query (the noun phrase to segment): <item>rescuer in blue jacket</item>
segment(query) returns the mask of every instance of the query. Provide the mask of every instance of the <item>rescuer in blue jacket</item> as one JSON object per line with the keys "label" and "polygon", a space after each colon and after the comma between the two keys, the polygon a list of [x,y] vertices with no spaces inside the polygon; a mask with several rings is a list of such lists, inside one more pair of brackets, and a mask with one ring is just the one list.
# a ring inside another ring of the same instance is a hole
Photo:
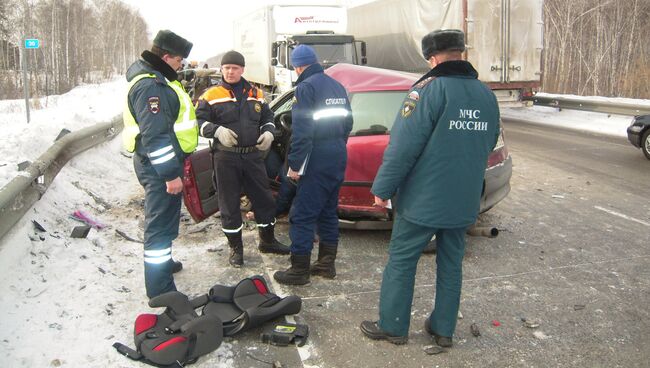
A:
{"label": "rescuer in blue jacket", "polygon": [[499,133],[499,110],[496,98],[490,88],[478,80],[478,74],[470,63],[462,59],[462,53],[465,49],[464,34],[459,30],[436,30],[422,38],[422,51],[432,70],[414,84],[405,99],[391,131],[389,144],[384,154],[383,161],[371,189],[377,205],[385,207],[389,199],[393,198],[396,214],[389,247],[389,259],[383,274],[379,305],[379,321],[362,321],[360,329],[370,339],[383,339],[396,344],[407,343],[417,264],[423,249],[435,233],[437,240],[435,307],[423,326],[439,346],[451,347],[460,301],[466,228],[476,222],[479,210],[480,199],[488,156],[496,144]]}
{"label": "rescuer in blue jacket", "polygon": [[[273,277],[282,284],[303,285],[309,283],[310,275],[318,275],[327,278],[334,278],[336,274],[334,263],[336,258],[339,238],[337,210],[339,190],[344,178],[347,158],[346,142],[353,123],[349,100],[344,86],[325,74],[313,49],[306,45],[298,45],[291,54],[291,62],[299,76],[292,108],[292,133],[287,175],[298,182],[296,195],[290,213],[291,267],[284,271],[277,271]],[[309,268],[315,230],[320,236],[318,260]]]}
{"label": "rescuer in blue jacket", "polygon": [[129,83],[127,101],[123,114],[124,121],[123,142],[126,150],[134,153],[133,158],[135,173],[145,192],[144,265],[146,293],[149,298],[177,289],[172,274],[182,269],[182,263],[172,260],[172,241],[178,236],[181,202],[184,157],[195,150],[198,142],[198,130],[194,109],[191,100],[177,79],[177,71],[181,66],[182,59],[187,57],[193,44],[168,30],[162,30],[154,39],[152,49],[142,52],[142,59],[133,63],[126,72]]}

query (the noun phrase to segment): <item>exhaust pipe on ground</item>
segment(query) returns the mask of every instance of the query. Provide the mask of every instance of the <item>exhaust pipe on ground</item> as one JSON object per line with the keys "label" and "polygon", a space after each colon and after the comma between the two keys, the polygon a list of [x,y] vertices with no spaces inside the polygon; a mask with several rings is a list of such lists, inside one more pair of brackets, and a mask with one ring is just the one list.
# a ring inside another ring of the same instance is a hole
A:
{"label": "exhaust pipe on ground", "polygon": [[499,231],[496,227],[484,226],[478,226],[475,224],[471,226],[466,230],[466,234],[470,235],[471,236],[481,236],[491,238],[498,236],[499,232]]}

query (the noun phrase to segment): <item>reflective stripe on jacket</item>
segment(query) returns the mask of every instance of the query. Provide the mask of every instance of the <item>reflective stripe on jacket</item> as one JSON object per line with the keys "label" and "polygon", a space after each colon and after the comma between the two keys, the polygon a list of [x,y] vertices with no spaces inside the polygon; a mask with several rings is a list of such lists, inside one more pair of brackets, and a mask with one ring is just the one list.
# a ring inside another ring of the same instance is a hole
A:
{"label": "reflective stripe on jacket", "polygon": [[[177,118],[174,124],[174,132],[181,149],[186,153],[191,153],[196,149],[198,142],[198,128],[195,109],[189,96],[178,81],[167,81],[167,85],[175,92],[178,97],[180,104]],[[129,108],[128,101],[128,92],[127,99],[123,113],[124,130],[122,134],[124,148],[129,152],[134,152],[137,138],[140,133],[140,129],[136,120]],[[138,82],[145,78],[156,78],[155,74],[140,74],[133,79],[129,84],[128,91]]]}
{"label": "reflective stripe on jacket", "polygon": [[247,101],[237,101],[235,94],[228,84],[223,81],[207,90],[202,94],[197,103],[197,119],[199,123],[201,136],[212,139],[218,127],[223,126],[231,130],[237,134],[237,146],[242,147],[255,146],[260,135],[267,131],[274,133],[273,113],[265,102],[263,93],[261,89],[251,86],[247,81],[243,80],[243,94]]}

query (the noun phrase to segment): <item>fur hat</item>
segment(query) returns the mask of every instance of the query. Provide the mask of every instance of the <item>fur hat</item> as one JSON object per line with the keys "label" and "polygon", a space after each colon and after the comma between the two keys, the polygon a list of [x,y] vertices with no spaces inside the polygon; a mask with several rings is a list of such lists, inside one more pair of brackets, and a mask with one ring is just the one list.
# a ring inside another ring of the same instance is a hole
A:
{"label": "fur hat", "polygon": [[182,56],[183,58],[187,58],[193,46],[193,44],[182,37],[169,30],[160,30],[156,36],[153,41],[153,45],[158,47],[171,53],[171,54],[178,55]]}
{"label": "fur hat", "polygon": [[444,30],[440,29],[432,32],[424,36],[422,40],[422,52],[425,59],[427,60],[432,56],[440,52],[447,51],[465,51],[465,45],[464,34],[461,30],[453,29]]}
{"label": "fur hat", "polygon": [[223,56],[221,60],[221,65],[229,64],[233,64],[238,65],[244,67],[245,65],[245,59],[243,55],[236,51],[232,50],[227,52],[223,55]]}
{"label": "fur hat", "polygon": [[309,46],[305,45],[299,45],[292,51],[290,59],[291,63],[294,67],[299,67],[318,63],[318,59],[316,54],[313,48]]}

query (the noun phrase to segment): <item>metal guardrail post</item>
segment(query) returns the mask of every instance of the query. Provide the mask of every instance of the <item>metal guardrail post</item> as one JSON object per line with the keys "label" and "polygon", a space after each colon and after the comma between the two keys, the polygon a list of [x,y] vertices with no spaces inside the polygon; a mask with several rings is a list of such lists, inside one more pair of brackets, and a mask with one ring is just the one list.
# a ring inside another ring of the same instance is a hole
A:
{"label": "metal guardrail post", "polygon": [[535,96],[523,98],[525,100],[532,101],[536,105],[554,107],[562,109],[570,109],[605,113],[625,115],[641,115],[650,114],[650,106],[646,105],[631,103],[592,100],[570,97],[558,96],[552,97],[535,95]]}
{"label": "metal guardrail post", "polygon": [[75,131],[64,136],[57,141],[23,172],[18,175],[6,185],[0,189],[0,239],[13,227],[31,207],[34,203],[38,201],[45,192],[63,166],[76,155],[88,149],[113,138],[121,132],[123,125],[121,117],[117,117],[108,123],[102,123]]}

